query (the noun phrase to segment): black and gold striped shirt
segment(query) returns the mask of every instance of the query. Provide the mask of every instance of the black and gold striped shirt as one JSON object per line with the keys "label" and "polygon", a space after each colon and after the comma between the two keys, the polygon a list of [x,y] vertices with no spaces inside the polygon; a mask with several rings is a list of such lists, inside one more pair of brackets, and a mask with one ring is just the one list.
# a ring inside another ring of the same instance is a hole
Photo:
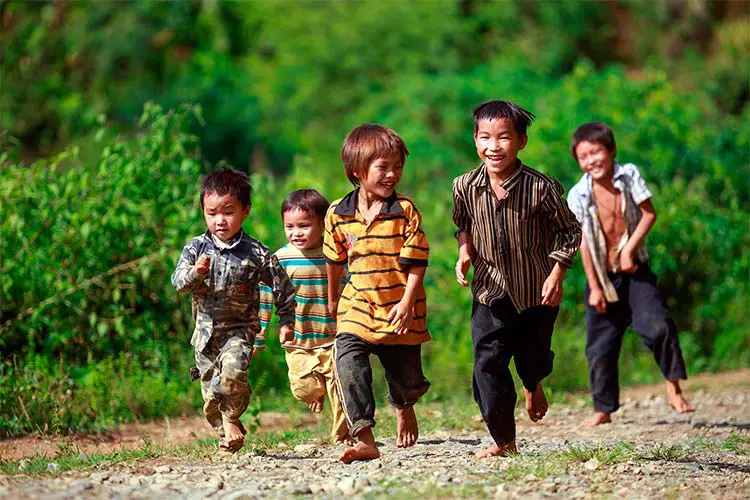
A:
{"label": "black and gold striped shirt", "polygon": [[358,189],[343,198],[332,203],[326,215],[324,241],[324,254],[329,263],[335,265],[348,264],[349,280],[340,297],[337,312],[337,334],[350,333],[375,344],[391,344],[414,345],[431,340],[426,325],[426,301],[424,287],[421,282],[417,290],[412,323],[407,333],[396,335],[394,326],[388,324],[387,316],[393,307],[400,302],[406,289],[408,271],[411,266],[427,266],[429,251],[427,239],[422,229],[422,218],[413,202],[405,196],[395,193],[384,201],[380,212],[369,224],[357,209]]}
{"label": "black and gold striped shirt", "polygon": [[570,268],[581,240],[581,227],[562,196],[564,190],[558,181],[519,162],[517,170],[501,185],[509,194],[499,202],[492,189],[486,169],[483,165],[455,179],[453,185],[454,205],[453,218],[458,229],[456,233],[466,232],[472,237],[474,276],[472,283],[472,292],[476,301],[487,305],[507,295],[519,311],[541,304],[543,283],[549,275],[555,262]]}

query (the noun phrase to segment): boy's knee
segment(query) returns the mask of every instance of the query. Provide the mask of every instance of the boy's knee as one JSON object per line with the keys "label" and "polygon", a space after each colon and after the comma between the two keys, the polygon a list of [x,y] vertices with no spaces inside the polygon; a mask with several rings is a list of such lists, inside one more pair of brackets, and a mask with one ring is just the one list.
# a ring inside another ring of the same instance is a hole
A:
{"label": "boy's knee", "polygon": [[298,400],[308,403],[318,400],[326,394],[326,386],[312,374],[311,375],[298,379],[294,379],[290,378],[290,387],[293,396]]}

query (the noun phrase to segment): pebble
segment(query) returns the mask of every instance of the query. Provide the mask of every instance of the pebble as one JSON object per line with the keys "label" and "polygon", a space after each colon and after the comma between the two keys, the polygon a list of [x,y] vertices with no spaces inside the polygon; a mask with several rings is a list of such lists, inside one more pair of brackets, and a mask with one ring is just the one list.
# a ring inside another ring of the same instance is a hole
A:
{"label": "pebble", "polygon": [[162,465],[154,468],[155,472],[157,473],[166,474],[172,472],[172,468],[168,465]]}
{"label": "pebble", "polygon": [[589,471],[594,471],[600,468],[600,462],[595,458],[591,458],[591,459],[584,463],[584,469],[588,470]]}
{"label": "pebble", "polygon": [[307,453],[316,449],[318,447],[314,444],[301,444],[294,447],[294,451],[298,453]]}
{"label": "pebble", "polygon": [[59,464],[52,462],[51,462],[47,464],[47,471],[53,473],[57,473],[60,469],[60,468]]}

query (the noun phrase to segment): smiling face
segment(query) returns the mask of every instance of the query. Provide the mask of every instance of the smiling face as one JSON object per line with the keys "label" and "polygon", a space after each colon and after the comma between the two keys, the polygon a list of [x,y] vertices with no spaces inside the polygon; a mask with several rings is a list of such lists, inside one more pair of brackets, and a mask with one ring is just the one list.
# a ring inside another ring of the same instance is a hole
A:
{"label": "smiling face", "polygon": [[203,200],[203,211],[205,220],[209,231],[223,241],[228,243],[241,230],[242,224],[250,212],[250,206],[243,207],[235,195],[219,195],[216,193],[206,193]]}
{"label": "smiling face", "polygon": [[603,143],[588,141],[582,141],[575,146],[575,155],[581,169],[586,173],[591,175],[593,180],[597,182],[611,178],[613,174],[615,151],[610,151]]}
{"label": "smiling face", "polygon": [[294,209],[283,213],[283,218],[285,234],[290,244],[301,250],[310,250],[322,247],[324,224],[323,220],[306,211],[298,209]]}
{"label": "smiling face", "polygon": [[360,188],[368,195],[373,195],[377,198],[386,199],[392,195],[401,178],[403,171],[403,165],[398,157],[384,157],[373,160],[368,167],[366,171],[366,175],[363,179],[358,173],[354,174],[359,182]]}
{"label": "smiling face", "polygon": [[477,131],[473,134],[478,155],[483,162],[490,175],[503,175],[515,169],[518,152],[525,147],[527,140],[527,135],[519,135],[514,126],[513,122],[505,118],[498,118],[494,119],[480,119],[477,123]]}

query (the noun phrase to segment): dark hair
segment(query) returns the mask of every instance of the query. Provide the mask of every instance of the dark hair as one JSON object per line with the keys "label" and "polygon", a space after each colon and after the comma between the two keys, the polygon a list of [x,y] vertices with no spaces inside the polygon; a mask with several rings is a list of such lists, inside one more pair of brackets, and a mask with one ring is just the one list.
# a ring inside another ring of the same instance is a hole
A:
{"label": "dark hair", "polygon": [[616,153],[616,144],[614,134],[611,128],[602,122],[591,122],[579,126],[574,133],[571,142],[571,152],[573,157],[577,162],[576,149],[577,145],[585,141],[597,143],[601,144],[606,147],[609,152]]}
{"label": "dark hair", "polygon": [[300,189],[292,192],[287,195],[281,205],[281,211],[282,219],[285,213],[295,210],[300,210],[308,213],[320,219],[324,219],[329,205],[328,200],[317,191],[313,189]]}
{"label": "dark hair", "polygon": [[527,129],[533,121],[535,116],[532,112],[528,111],[513,103],[508,101],[493,100],[484,103],[473,109],[474,129],[475,135],[478,130],[478,122],[483,119],[492,120],[500,118],[505,118],[512,122],[517,133],[522,136],[526,134]]}
{"label": "dark hair", "polygon": [[347,177],[353,185],[358,186],[359,181],[355,173],[361,177],[365,176],[370,165],[375,160],[381,158],[397,158],[402,167],[409,153],[403,140],[394,130],[380,125],[372,124],[363,124],[352,130],[345,138],[342,148],[342,158]]}
{"label": "dark hair", "polygon": [[229,195],[235,196],[242,205],[245,208],[251,205],[250,197],[251,191],[251,185],[247,174],[243,172],[229,168],[223,168],[211,172],[205,177],[202,184],[200,198],[202,208],[204,204],[204,196],[212,194],[216,194],[220,196]]}

